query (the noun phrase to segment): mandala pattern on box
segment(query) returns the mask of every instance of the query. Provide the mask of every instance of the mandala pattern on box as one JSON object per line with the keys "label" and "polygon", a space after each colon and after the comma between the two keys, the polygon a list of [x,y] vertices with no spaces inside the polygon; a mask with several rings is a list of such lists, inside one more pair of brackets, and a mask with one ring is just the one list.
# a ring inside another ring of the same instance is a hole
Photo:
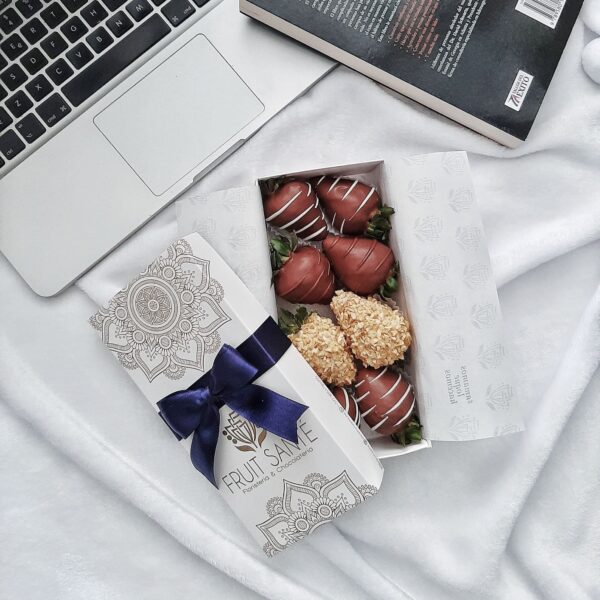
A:
{"label": "mandala pattern on box", "polygon": [[271,556],[304,538],[319,527],[359,504],[377,492],[377,488],[369,485],[356,486],[347,473],[345,470],[332,480],[319,473],[312,473],[306,476],[302,484],[284,480],[283,495],[274,497],[267,502],[266,507],[269,518],[257,526],[267,540],[263,548],[266,554]]}
{"label": "mandala pattern on box", "polygon": [[224,296],[223,288],[218,281],[210,277],[210,262],[194,256],[191,246],[183,239],[173,244],[142,273],[111,299],[107,307],[98,311],[90,320],[93,327],[99,331],[105,344],[115,354],[126,369],[140,369],[150,382],[160,375],[174,380],[183,377],[187,369],[204,370],[204,355],[217,352],[222,344],[217,330],[231,319],[220,306]]}

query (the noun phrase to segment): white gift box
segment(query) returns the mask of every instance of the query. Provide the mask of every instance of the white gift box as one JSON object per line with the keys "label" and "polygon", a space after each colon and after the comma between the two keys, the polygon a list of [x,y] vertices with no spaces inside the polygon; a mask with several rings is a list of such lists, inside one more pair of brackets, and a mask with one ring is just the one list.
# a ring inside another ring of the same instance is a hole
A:
{"label": "white gift box", "polygon": [[[300,540],[320,526],[359,504],[378,490],[383,470],[372,449],[321,381],[292,345],[275,364],[254,382],[309,407],[297,421],[298,443],[292,443],[246,421],[225,405],[219,409],[220,424],[214,464],[214,472],[218,490],[268,555],[273,555]],[[270,318],[267,312],[213,248],[199,234],[195,233],[175,242],[90,319],[91,324],[155,409],[159,400],[172,393],[187,389],[211,369],[217,353],[225,343],[236,348]],[[190,452],[193,435],[180,442]]]}
{"label": "white gift box", "polygon": [[[470,440],[513,433],[523,429],[514,391],[510,361],[504,346],[501,315],[483,228],[464,152],[418,156],[390,164],[383,161],[311,168],[294,168],[262,179],[286,175],[302,177],[325,175],[353,177],[377,187],[384,202],[395,209],[389,243],[400,265],[400,288],[393,300],[409,315],[413,337],[411,356],[405,367],[415,387],[424,437],[422,442],[403,447],[352,422],[323,383],[292,346],[273,368],[257,379],[257,383],[310,407],[299,420],[297,445],[256,428],[224,406],[220,410],[220,432],[214,466],[219,491],[269,556],[285,549],[320,526],[362,502],[378,490],[384,472],[377,458],[390,458],[428,447],[436,440]],[[156,410],[156,402],[175,391],[186,389],[209,370],[223,342],[235,347],[250,336],[282,304],[273,293],[268,248],[270,231],[265,222],[259,180],[250,186],[198,196],[192,189],[177,202],[179,235],[186,237],[175,243],[92,318],[92,324]],[[191,437],[180,442],[189,451]]]}
{"label": "white gift box", "polygon": [[[323,175],[355,178],[377,188],[383,201],[395,209],[389,244],[400,265],[400,287],[393,299],[409,316],[413,337],[410,360],[405,367],[415,387],[424,438],[422,442],[403,447],[362,425],[362,430],[379,459],[393,457],[431,446],[431,441],[463,441],[503,435],[521,431],[523,426],[512,380],[512,370],[505,346],[501,313],[484,231],[471,178],[467,155],[463,152],[448,152],[411,157],[391,164],[381,160],[346,165],[305,167],[292,166],[285,172],[265,175],[248,187],[198,196],[192,191],[178,201],[178,222],[180,235],[201,228],[205,222],[218,223],[208,237],[210,243],[225,245],[232,234],[230,229],[241,226],[241,220],[219,219],[233,193],[246,231],[253,231],[246,256],[255,264],[261,265],[254,282],[263,303],[275,318],[275,304],[289,308],[289,304],[275,298],[271,282],[271,272],[268,259],[268,236],[274,232],[265,225],[259,184],[263,180],[285,176],[308,178]],[[327,308],[311,306],[312,310],[331,316]]]}

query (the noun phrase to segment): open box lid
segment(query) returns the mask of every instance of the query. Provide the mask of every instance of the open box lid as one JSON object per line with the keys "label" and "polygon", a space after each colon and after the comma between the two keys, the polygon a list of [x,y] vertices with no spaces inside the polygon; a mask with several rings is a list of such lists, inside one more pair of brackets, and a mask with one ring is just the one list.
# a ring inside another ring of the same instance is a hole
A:
{"label": "open box lid", "polygon": [[399,261],[404,298],[414,332],[411,367],[415,385],[419,393],[419,407],[425,435],[430,440],[456,441],[493,437],[521,431],[523,426],[519,405],[515,397],[512,366],[505,344],[502,317],[484,229],[471,178],[468,160],[465,152],[449,152],[414,157],[383,167],[386,195],[396,210],[390,244]]}

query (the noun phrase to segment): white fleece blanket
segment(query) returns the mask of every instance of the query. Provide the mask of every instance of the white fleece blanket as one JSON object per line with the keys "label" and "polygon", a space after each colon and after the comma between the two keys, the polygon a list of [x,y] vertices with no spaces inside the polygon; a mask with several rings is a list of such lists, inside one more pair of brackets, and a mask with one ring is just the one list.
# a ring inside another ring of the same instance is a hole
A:
{"label": "white fleece blanket", "polygon": [[98,300],[104,300],[137,270],[136,260],[152,258],[176,232],[174,206],[169,208],[74,287],[52,301],[35,297],[0,258],[0,449],[0,537],[0,597],[38,599],[266,597],[276,599],[338,598],[489,599],[600,598],[600,404],[596,401],[600,387],[600,99],[600,9],[600,0],[589,1],[576,28],[530,140],[518,150],[506,150],[341,67],[293,104],[197,186],[200,192],[247,184],[256,175],[292,164],[338,163],[459,149],[468,151],[486,229],[528,429],[525,434],[468,443],[436,443],[433,449],[386,462],[383,489],[369,502],[275,559],[266,559],[208,483],[199,477],[172,437],[86,323]]}

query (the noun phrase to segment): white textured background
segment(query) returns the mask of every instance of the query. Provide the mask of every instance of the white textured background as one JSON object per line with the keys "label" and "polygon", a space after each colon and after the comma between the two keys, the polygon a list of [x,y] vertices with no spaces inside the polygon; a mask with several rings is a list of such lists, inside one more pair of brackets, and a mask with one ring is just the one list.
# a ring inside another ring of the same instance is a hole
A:
{"label": "white textured background", "polygon": [[[206,482],[194,470],[134,386],[104,349],[85,321],[95,307],[78,287],[50,301],[35,297],[0,257],[0,597],[51,600],[133,598],[328,598],[501,599],[557,598],[573,600],[600,597],[600,378],[597,373],[600,349],[600,86],[600,1],[592,0],[583,11],[588,27],[579,21],[530,140],[517,151],[503,149],[341,67],[286,110],[199,184],[204,191],[246,184],[257,175],[291,163],[339,163],[458,149],[468,150],[488,238],[528,428],[524,435],[464,444],[439,443],[432,449],[387,462],[383,488],[375,498],[275,560],[267,560]],[[146,228],[146,236],[175,222],[172,206]]]}

